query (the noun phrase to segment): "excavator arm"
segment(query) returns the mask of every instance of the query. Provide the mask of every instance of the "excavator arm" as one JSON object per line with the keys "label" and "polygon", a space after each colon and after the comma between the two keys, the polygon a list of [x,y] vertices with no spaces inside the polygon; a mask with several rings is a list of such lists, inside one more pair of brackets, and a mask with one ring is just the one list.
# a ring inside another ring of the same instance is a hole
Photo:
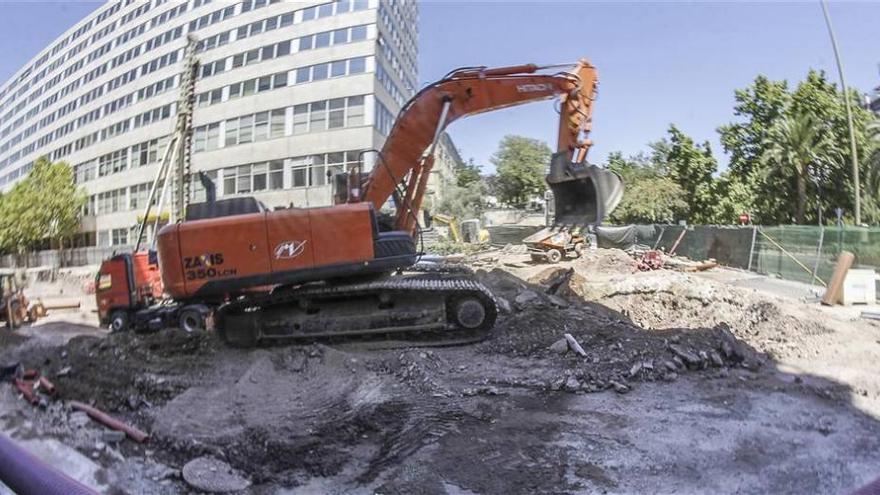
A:
{"label": "excavator arm", "polygon": [[595,67],[585,60],[581,60],[567,71],[550,74],[542,74],[537,72],[562,66],[539,66],[532,64],[490,69],[484,67],[459,69],[450,73],[443,79],[424,88],[409,101],[400,112],[374,167],[364,186],[364,200],[372,203],[377,210],[389,199],[399,185],[404,185],[404,192],[398,206],[396,224],[397,229],[412,232],[415,227],[414,213],[419,210],[433,163],[434,149],[443,130],[457,118],[556,97],[560,100],[560,118],[556,156],[565,156],[567,162],[578,164],[583,162],[592,143],[587,138],[591,125],[592,105],[596,94],[597,76]]}

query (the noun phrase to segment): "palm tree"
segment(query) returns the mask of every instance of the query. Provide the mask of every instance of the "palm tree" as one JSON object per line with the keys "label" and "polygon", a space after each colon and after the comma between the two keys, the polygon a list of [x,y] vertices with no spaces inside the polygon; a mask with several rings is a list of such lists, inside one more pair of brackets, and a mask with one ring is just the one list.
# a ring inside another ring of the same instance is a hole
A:
{"label": "palm tree", "polygon": [[785,116],[774,125],[764,143],[765,151],[760,161],[770,166],[767,173],[780,172],[789,169],[794,171],[796,178],[797,201],[796,220],[797,224],[803,224],[805,216],[807,188],[807,182],[810,175],[810,167],[815,166],[821,161],[822,151],[820,128],[817,122],[809,114],[797,114],[792,116]]}
{"label": "palm tree", "polygon": [[871,219],[872,224],[880,222],[880,120],[875,120],[868,125],[868,131],[870,136],[868,158],[865,167],[865,171],[863,185],[864,191],[863,198],[864,208],[866,211],[866,217]]}

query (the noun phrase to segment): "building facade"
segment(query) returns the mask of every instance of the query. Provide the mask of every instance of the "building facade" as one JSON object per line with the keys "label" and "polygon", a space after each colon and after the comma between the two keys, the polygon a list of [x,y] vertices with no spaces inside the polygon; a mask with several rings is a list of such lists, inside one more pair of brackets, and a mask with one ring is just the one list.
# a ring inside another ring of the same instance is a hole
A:
{"label": "building facade", "polygon": [[[0,88],[0,190],[6,190],[27,174],[38,156],[67,162],[74,168],[76,180],[89,194],[79,246],[110,246],[130,244],[164,150],[174,128],[185,52],[190,36],[200,65],[195,86],[191,167],[214,179],[218,198],[252,194],[268,206],[318,206],[332,203],[328,175],[352,168],[367,150],[380,149],[401,107],[418,86],[418,9],[415,1],[379,0],[296,1],[123,0],[107,3],[56,40]],[[194,200],[204,199],[204,191],[194,179]]]}

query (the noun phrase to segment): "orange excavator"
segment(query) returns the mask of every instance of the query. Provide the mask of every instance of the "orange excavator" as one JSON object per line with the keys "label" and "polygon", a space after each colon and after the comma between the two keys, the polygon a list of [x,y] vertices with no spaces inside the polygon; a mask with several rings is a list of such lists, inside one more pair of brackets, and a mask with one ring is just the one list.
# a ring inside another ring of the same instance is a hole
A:
{"label": "orange excavator", "polygon": [[[246,346],[275,339],[308,338],[371,334],[395,334],[408,337],[442,334],[448,338],[477,339],[489,332],[497,317],[496,301],[487,289],[467,274],[422,266],[416,246],[418,227],[416,220],[433,162],[433,152],[444,128],[460,117],[558,96],[560,117],[557,148],[547,179],[556,194],[568,203],[556,209],[558,225],[597,223],[604,214],[603,185],[617,178],[611,172],[586,164],[592,108],[597,86],[596,68],[583,59],[565,72],[546,73],[561,66],[524,65],[499,68],[474,67],[458,69],[420,91],[403,107],[369,175],[357,170],[333,178],[334,206],[269,210],[253,198],[232,198],[188,205],[185,220],[165,227],[157,235],[158,259],[148,253],[121,255],[104,262],[98,275],[97,300],[102,321],[114,327],[161,327],[175,322],[186,330],[201,328],[211,316],[220,334],[229,344]],[[387,203],[393,203],[394,213],[386,218],[380,212]],[[160,276],[166,299],[159,298],[155,281]]]}

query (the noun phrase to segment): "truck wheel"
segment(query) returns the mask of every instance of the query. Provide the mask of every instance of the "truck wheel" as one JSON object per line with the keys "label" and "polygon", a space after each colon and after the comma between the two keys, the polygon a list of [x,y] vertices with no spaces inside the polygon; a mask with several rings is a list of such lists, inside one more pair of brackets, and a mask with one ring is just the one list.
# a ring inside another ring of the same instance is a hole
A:
{"label": "truck wheel", "polygon": [[556,249],[551,249],[547,251],[547,259],[552,263],[557,263],[562,259],[562,255],[560,251]]}
{"label": "truck wheel", "polygon": [[109,328],[111,332],[119,332],[124,331],[129,329],[130,323],[129,313],[124,310],[116,310],[111,313],[109,321]]}
{"label": "truck wheel", "polygon": [[579,242],[574,245],[573,253],[574,251],[574,256],[575,258],[579,258],[583,255],[584,247],[584,243],[580,242]]}
{"label": "truck wheel", "polygon": [[185,332],[190,333],[204,331],[206,327],[205,318],[202,312],[197,308],[184,308],[180,313],[178,321],[178,327]]}

